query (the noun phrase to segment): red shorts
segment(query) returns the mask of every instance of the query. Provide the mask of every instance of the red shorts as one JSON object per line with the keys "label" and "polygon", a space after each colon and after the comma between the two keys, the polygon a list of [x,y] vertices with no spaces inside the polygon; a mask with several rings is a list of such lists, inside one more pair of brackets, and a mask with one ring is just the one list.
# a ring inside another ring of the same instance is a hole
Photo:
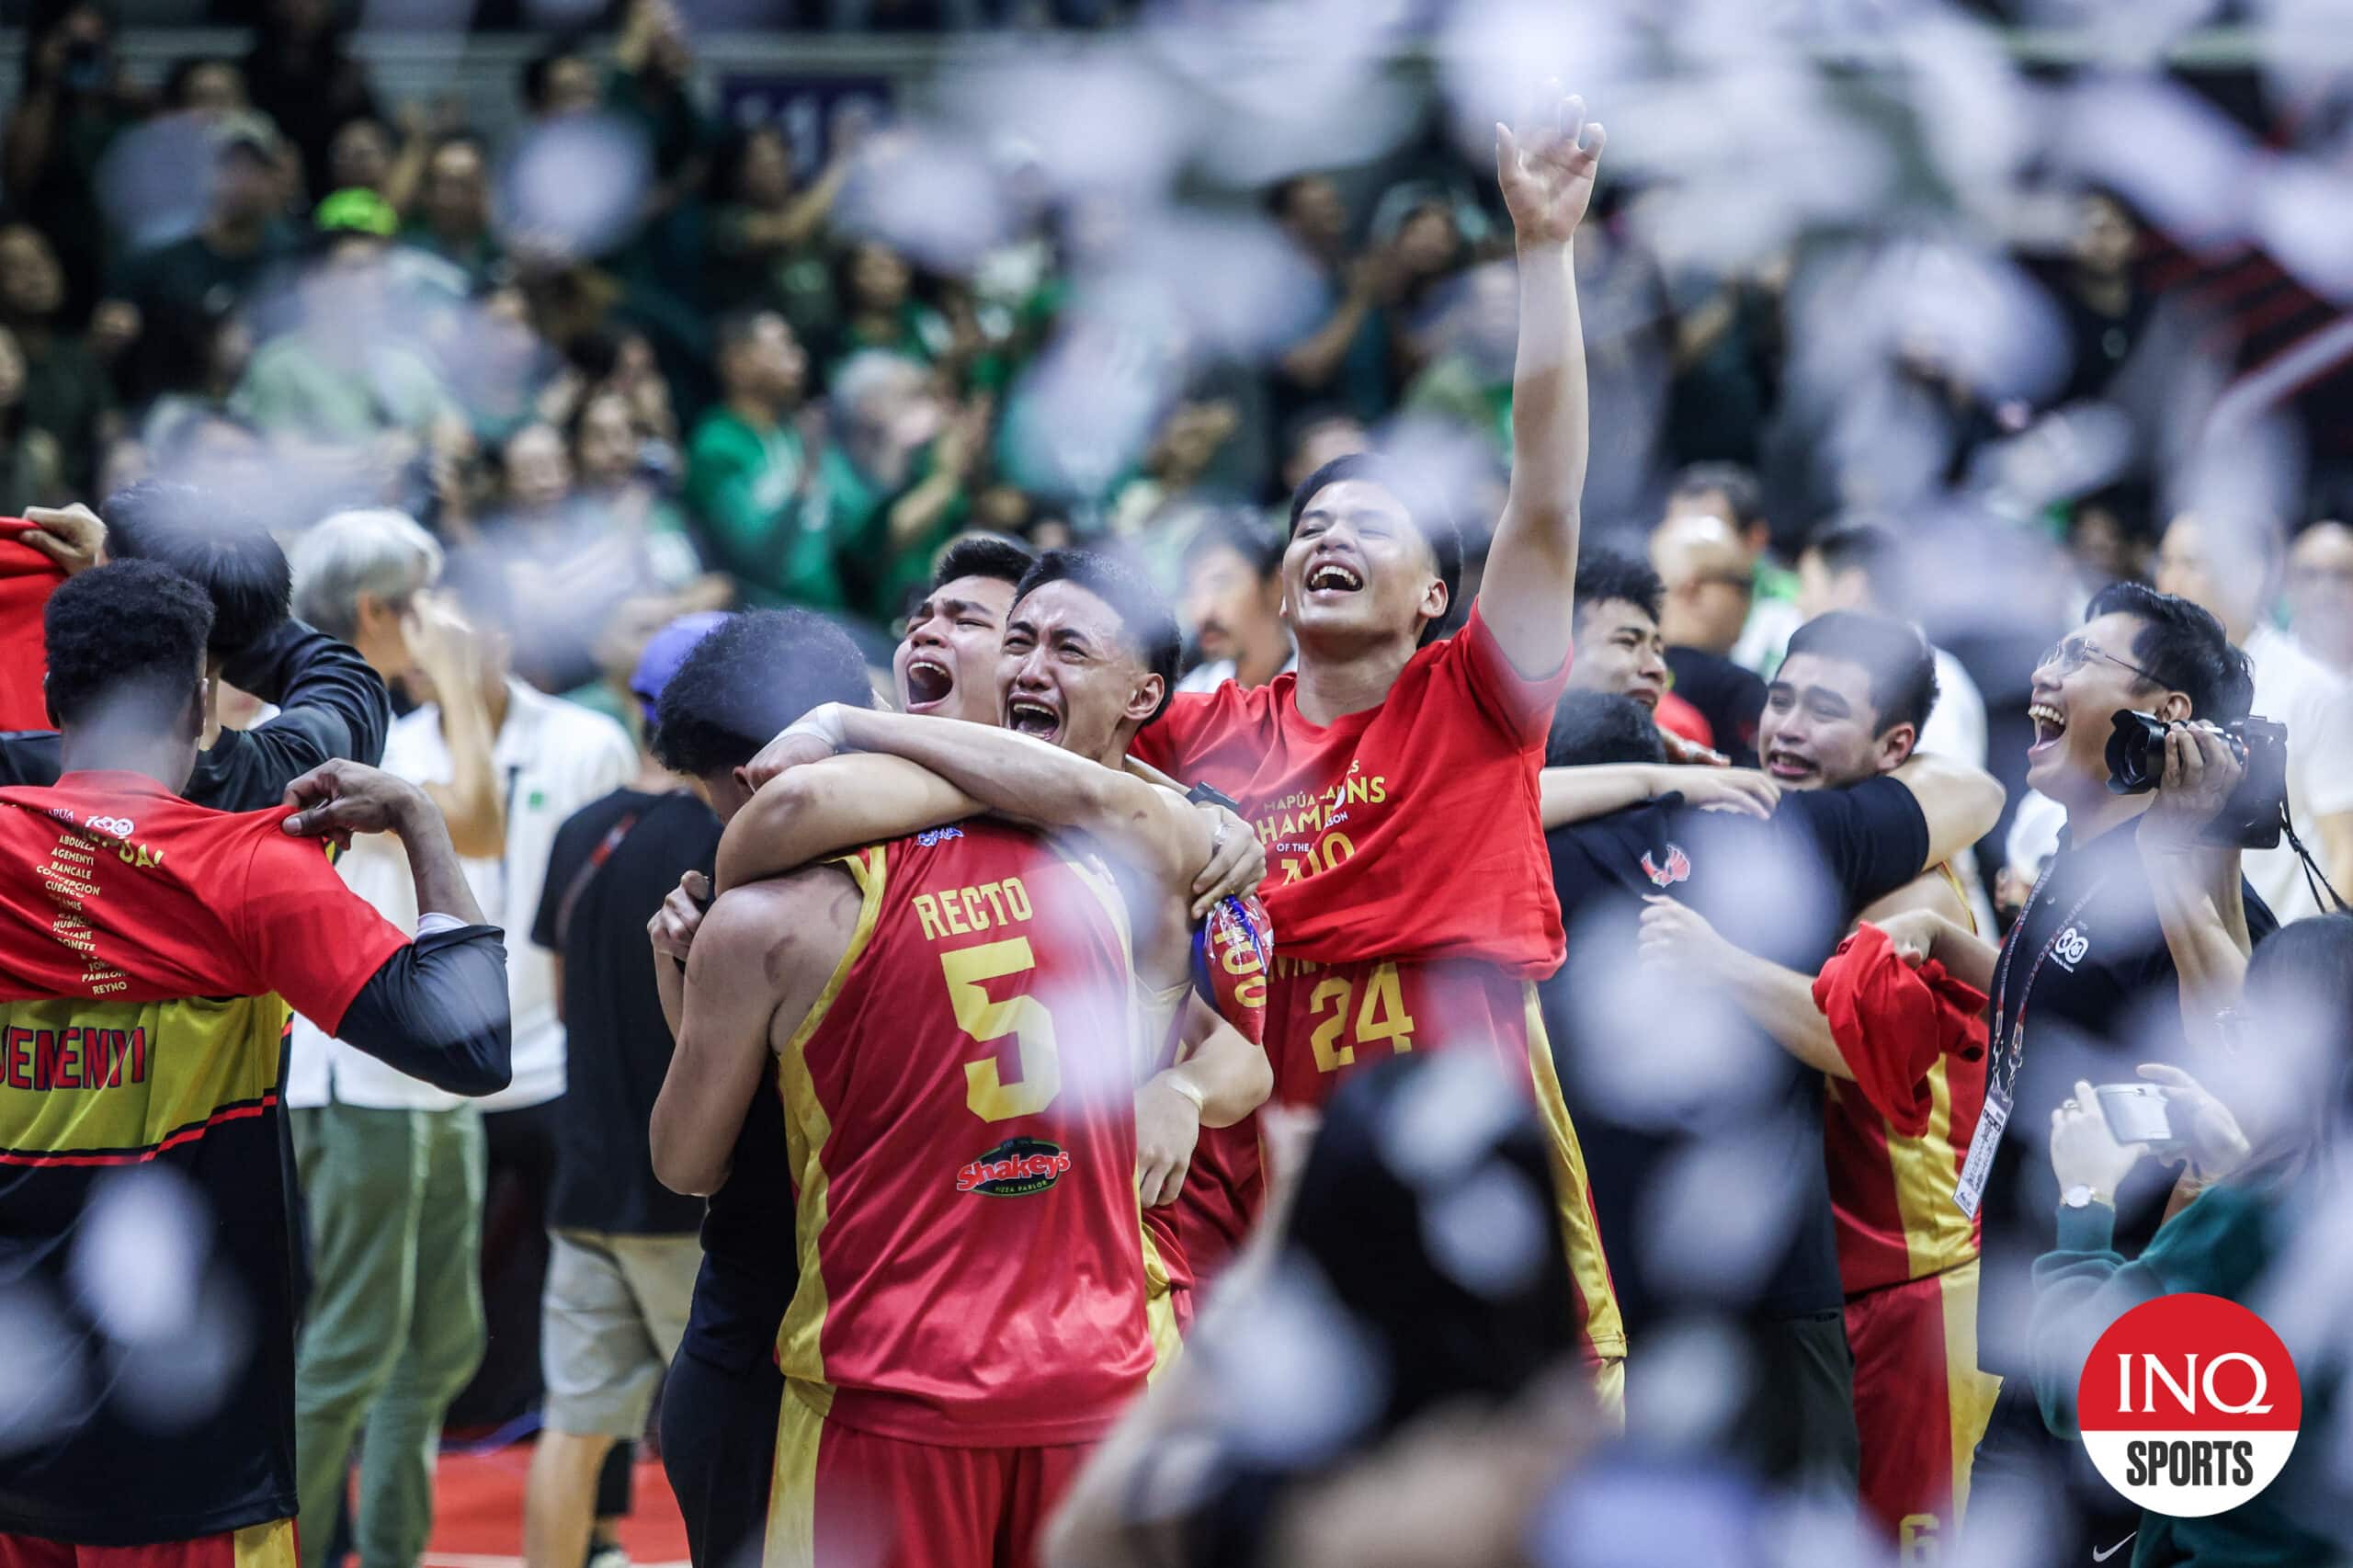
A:
{"label": "red shorts", "polygon": [[1091,1452],[1090,1444],[1006,1449],[934,1446],[869,1434],[824,1418],[788,1386],[782,1403],[762,1568],[1034,1568],[1040,1559],[1044,1526]]}
{"label": "red shorts", "polygon": [[1275,1076],[1274,1097],[1284,1103],[1322,1107],[1345,1074],[1412,1051],[1473,1051],[1488,1057],[1507,1080],[1526,1086],[1543,1121],[1552,1145],[1559,1226],[1579,1301],[1582,1337],[1607,1409],[1620,1410],[1626,1337],[1606,1258],[1582,1152],[1564,1101],[1534,986],[1481,960],[1361,961],[1327,965],[1278,956],[1270,985],[1266,1042]]}
{"label": "red shorts", "polygon": [[1973,1260],[1942,1273],[1849,1297],[1844,1312],[1855,1365],[1855,1403],[1860,1447],[1860,1497],[1866,1511],[1903,1545],[1906,1562],[1927,1542],[1951,1538],[1965,1508],[1972,1456],[1991,1412],[1999,1380],[1978,1370],[1975,1335],[1979,1264]]}
{"label": "red shorts", "polygon": [[299,1568],[295,1522],[290,1517],[188,1540],[132,1546],[88,1546],[57,1542],[32,1536],[0,1533],[0,1568]]}

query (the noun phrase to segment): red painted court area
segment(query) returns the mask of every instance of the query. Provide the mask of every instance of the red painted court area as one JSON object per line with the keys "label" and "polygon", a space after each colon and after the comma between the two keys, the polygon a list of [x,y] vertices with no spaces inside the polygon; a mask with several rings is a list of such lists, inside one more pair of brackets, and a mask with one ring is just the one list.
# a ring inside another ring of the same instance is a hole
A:
{"label": "red painted court area", "polygon": [[[513,1568],[521,1562],[525,1484],[532,1449],[527,1442],[486,1452],[444,1452],[438,1469],[435,1526],[424,1560],[426,1568]],[[683,1568],[688,1560],[686,1536],[669,1484],[657,1460],[645,1458],[636,1465],[631,1515],[620,1523],[619,1537],[636,1568]]]}

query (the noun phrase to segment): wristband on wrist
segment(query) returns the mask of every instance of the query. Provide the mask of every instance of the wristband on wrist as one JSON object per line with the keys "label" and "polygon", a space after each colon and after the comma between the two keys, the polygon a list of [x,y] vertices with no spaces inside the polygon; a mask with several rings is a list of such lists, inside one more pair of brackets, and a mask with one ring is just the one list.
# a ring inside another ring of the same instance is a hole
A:
{"label": "wristband on wrist", "polygon": [[783,732],[784,736],[799,736],[818,740],[836,754],[845,749],[846,740],[841,718],[834,704],[828,703],[813,710]]}
{"label": "wristband on wrist", "polygon": [[1171,1071],[1160,1074],[1160,1082],[1190,1102],[1198,1113],[1204,1109],[1205,1096],[1199,1087]]}

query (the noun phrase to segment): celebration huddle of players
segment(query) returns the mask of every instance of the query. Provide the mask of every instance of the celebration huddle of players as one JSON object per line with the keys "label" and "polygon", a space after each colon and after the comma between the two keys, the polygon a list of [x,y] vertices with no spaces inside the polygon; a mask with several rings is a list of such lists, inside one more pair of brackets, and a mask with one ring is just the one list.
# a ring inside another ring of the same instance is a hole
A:
{"label": "celebration huddle of players", "polygon": [[[1665,791],[1646,762],[1546,770],[1583,631],[1608,634],[1593,665],[1654,705],[1655,589],[1578,571],[1588,398],[1570,243],[1591,195],[1602,137],[1570,99],[1548,126],[1497,130],[1497,173],[1517,234],[1520,300],[1510,490],[1472,596],[1445,509],[1380,457],[1340,458],[1298,487],[1280,576],[1298,665],[1266,687],[1176,694],[1180,636],[1167,602],[1119,559],[971,539],[949,550],[895,655],[896,712],[876,708],[859,652],[832,622],[797,610],[731,615],[698,642],[661,693],[652,749],[726,824],[713,878],[689,873],[652,924],[653,963],[676,1051],[649,1128],[654,1173],[710,1203],[694,1321],[734,1369],[680,1356],[663,1395],[663,1450],[699,1568],[837,1564],[1028,1568],[1096,1449],[1183,1349],[1200,1302],[1251,1238],[1269,1201],[1260,1106],[1313,1111],[1352,1074],[1417,1052],[1478,1052],[1524,1090],[1544,1135],[1576,1353],[1605,1422],[1643,1395],[1626,1322],[1672,1322],[1689,1294],[1622,1240],[1644,1167],[1693,1128],[1614,1137],[1608,1182],[1591,1179],[1541,982],[1585,983],[1573,877],[1657,895],[1623,940],[1706,971],[1787,1051],[1790,1186],[1839,1223],[1796,1227],[1742,1314],[1761,1375],[1739,1437],[1768,1474],[1844,1473],[1893,1536],[1950,1526],[1989,1401],[1974,1354],[1977,1229],[1952,1197],[1984,1091],[1983,996],[1919,961],[1935,937],[1906,914],[1969,919],[1944,863],[1988,828],[2000,790],[1975,770],[1908,755],[1935,689],[1918,633],[1865,615],[1825,615],[1791,641],[1759,746],[1785,791],[1774,819],[1832,865],[1836,904],[1745,934],[1722,886],[1763,812],[1731,780]],[[0,1457],[0,1568],[62,1568],[123,1547],[151,1568],[291,1563],[293,1271],[278,1100],[288,1004],[355,1046],[464,1095],[504,1083],[509,1034],[498,931],[482,925],[437,813],[420,792],[359,766],[307,756],[260,798],[204,795],[210,609],[172,570],[131,559],[74,576],[47,611],[54,784],[0,790],[0,1285],[41,1280],[57,1311],[21,1314],[35,1440]],[[155,1318],[89,1272],[129,1172],[169,1181],[210,1206],[188,1290],[225,1267],[245,1290],[256,1374],[207,1403]],[[316,843],[379,830],[401,835],[425,917],[399,932],[346,891]]]}

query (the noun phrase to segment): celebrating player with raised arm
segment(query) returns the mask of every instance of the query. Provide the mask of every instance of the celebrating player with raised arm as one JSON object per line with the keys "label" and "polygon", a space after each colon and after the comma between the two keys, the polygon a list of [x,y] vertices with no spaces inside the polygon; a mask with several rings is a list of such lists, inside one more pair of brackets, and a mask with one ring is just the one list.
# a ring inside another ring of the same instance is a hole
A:
{"label": "celebrating player with raised arm", "polygon": [[1554,1140],[1561,1214],[1590,1352],[1614,1401],[1625,1344],[1576,1144],[1536,1011],[1531,983],[1560,964],[1563,939],[1538,822],[1537,775],[1552,706],[1565,681],[1587,442],[1586,381],[1570,245],[1591,196],[1603,138],[1572,97],[1548,127],[1496,128],[1497,176],[1515,224],[1521,320],[1512,395],[1514,472],[1476,603],[1454,637],[1429,640],[1455,595],[1458,562],[1452,524],[1407,476],[1376,457],[1342,458],[1312,474],[1295,493],[1282,583],[1299,653],[1298,669],[1264,687],[1179,696],[1136,743],[1142,761],[1237,800],[1267,845],[1271,869],[1264,892],[1278,935],[1267,1029],[1279,1099],[1318,1104],[1343,1071],[1405,1051],[1453,1046],[1503,1051],[1531,1084]]}
{"label": "celebrating player with raised arm", "polygon": [[[1170,610],[1142,577],[1108,557],[1058,551],[1038,561],[1020,584],[1009,613],[995,691],[1013,729],[949,722],[852,706],[823,709],[779,739],[748,772],[774,778],[731,828],[718,864],[722,887],[790,869],[879,837],[903,835],[986,812],[1043,830],[1084,834],[1114,867],[1135,926],[1135,960],[1150,1059],[1138,1096],[1139,1190],[1152,1231],[1170,1308],[1179,1328],[1189,1321],[1193,1286],[1230,1256],[1259,1201],[1256,1136],[1242,1123],[1267,1096],[1272,1075],[1256,1034],[1263,1018],[1262,920],[1228,904],[1214,910],[1203,978],[1242,1031],[1195,993],[1194,886],[1204,867],[1235,848],[1245,854],[1233,884],[1245,890],[1259,881],[1265,863],[1247,827],[1223,810],[1205,811],[1120,767],[1134,737],[1166,700],[1178,640]],[[836,748],[893,756],[827,757]]]}

